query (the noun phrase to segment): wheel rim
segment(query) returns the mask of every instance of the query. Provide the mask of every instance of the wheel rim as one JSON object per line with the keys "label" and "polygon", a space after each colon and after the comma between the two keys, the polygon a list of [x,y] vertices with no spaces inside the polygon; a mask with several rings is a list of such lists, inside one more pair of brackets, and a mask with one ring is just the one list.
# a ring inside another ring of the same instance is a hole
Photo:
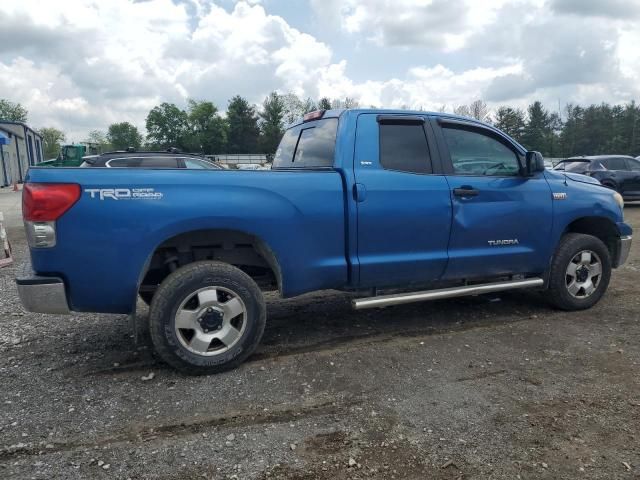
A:
{"label": "wheel rim", "polygon": [[245,330],[247,322],[247,308],[238,294],[224,287],[213,286],[201,289],[191,294],[181,303],[176,312],[174,320],[175,332],[179,341],[183,347],[195,354],[205,356],[213,356],[222,354],[238,343]]}
{"label": "wheel rim", "polygon": [[575,298],[583,299],[592,295],[599,286],[602,274],[602,264],[599,256],[594,252],[590,250],[583,250],[575,255],[569,263],[566,272],[566,286],[569,294]]}

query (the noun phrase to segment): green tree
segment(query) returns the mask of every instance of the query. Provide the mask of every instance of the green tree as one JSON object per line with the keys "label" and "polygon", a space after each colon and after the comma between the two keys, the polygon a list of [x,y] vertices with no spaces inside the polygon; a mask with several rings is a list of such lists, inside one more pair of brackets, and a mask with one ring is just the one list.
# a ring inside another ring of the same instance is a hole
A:
{"label": "green tree", "polygon": [[525,147],[531,150],[538,150],[544,155],[552,155],[552,150],[554,130],[554,125],[555,119],[544,107],[540,101],[536,101],[528,107],[528,118],[523,133],[522,142]]}
{"label": "green tree", "polygon": [[104,131],[100,130],[92,130],[88,133],[87,138],[87,142],[100,145],[108,143],[107,142],[107,135]]}
{"label": "green tree", "polygon": [[65,134],[61,130],[51,127],[44,127],[38,130],[42,137],[42,141],[44,146],[43,150],[44,150],[43,154],[45,159],[52,159],[57,157],[61,149],[61,145],[65,140]]}
{"label": "green tree", "polygon": [[526,121],[524,112],[520,109],[516,109],[502,105],[496,112],[495,123],[496,128],[500,129],[520,143],[521,141]]}
{"label": "green tree", "polygon": [[184,149],[187,142],[188,130],[188,114],[173,104],[164,102],[160,105],[153,108],[149,113],[146,119],[147,140],[149,144],[155,148],[159,148],[163,149],[173,147]]}
{"label": "green tree", "polygon": [[565,109],[565,119],[560,138],[560,143],[562,147],[562,156],[566,157],[583,154],[587,150],[586,145],[583,126],[584,120],[584,109],[578,105],[568,104]]}
{"label": "green tree", "polygon": [[107,139],[107,135],[104,131],[100,130],[91,130],[87,136],[86,143],[97,150],[97,153],[101,153],[106,151],[110,149],[109,143]]}
{"label": "green tree", "polygon": [[108,128],[106,139],[114,149],[120,150],[132,147],[137,150],[140,148],[143,139],[137,128],[129,122],[112,123]]}
{"label": "green tree", "polygon": [[12,102],[8,100],[4,99],[0,99],[0,120],[5,120],[9,121],[27,123],[28,112],[21,104]]}
{"label": "green tree", "polygon": [[322,97],[324,98],[321,98],[318,104],[318,109],[323,110],[329,110],[332,108],[330,99],[326,97]]}
{"label": "green tree", "polygon": [[629,104],[625,105],[623,110],[620,115],[620,134],[622,138],[623,145],[623,152],[636,156],[640,154],[640,106],[635,103],[635,101],[631,101]]}
{"label": "green tree", "polygon": [[254,107],[249,104],[247,100],[237,95],[230,100],[227,112],[227,121],[229,130],[228,137],[228,153],[256,153],[258,148],[259,128],[257,123],[258,119]]}
{"label": "green tree", "polygon": [[219,116],[217,107],[211,102],[205,101],[198,101],[190,99],[188,102],[188,116],[187,120],[188,128],[188,133],[184,145],[189,151],[210,154],[222,153],[225,148],[227,141],[227,125],[225,120]]}
{"label": "green tree", "polygon": [[260,131],[261,129],[260,145],[262,152],[269,154],[273,154],[276,150],[284,132],[283,124],[285,111],[285,105],[280,95],[276,92],[272,92],[263,102],[263,108],[259,115],[260,117]]}
{"label": "green tree", "polygon": [[311,112],[317,110],[318,108],[315,102],[312,98],[308,97],[307,99],[302,102],[302,106],[303,114]]}

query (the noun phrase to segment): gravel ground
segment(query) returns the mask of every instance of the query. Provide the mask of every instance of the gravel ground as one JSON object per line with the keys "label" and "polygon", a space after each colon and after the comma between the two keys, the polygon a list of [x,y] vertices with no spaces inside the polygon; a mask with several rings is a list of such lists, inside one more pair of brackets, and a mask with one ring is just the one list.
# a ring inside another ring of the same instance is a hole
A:
{"label": "gravel ground", "polygon": [[[350,295],[326,291],[290,300],[268,299],[269,319],[263,342],[257,353],[235,371],[208,377],[183,377],[163,365],[151,355],[145,308],[141,305],[137,319],[141,338],[136,346],[128,317],[103,315],[46,316],[22,312],[13,281],[14,267],[0,269],[0,479],[73,479],[100,478],[137,479],[338,479],[599,478],[640,478],[640,301],[638,286],[640,247],[634,244],[629,263],[615,273],[607,296],[588,312],[564,313],[549,308],[540,294],[517,293],[411,305],[359,312],[349,310]],[[18,262],[27,251],[21,229],[9,228]],[[635,228],[640,228],[640,207],[628,206],[626,215]]]}

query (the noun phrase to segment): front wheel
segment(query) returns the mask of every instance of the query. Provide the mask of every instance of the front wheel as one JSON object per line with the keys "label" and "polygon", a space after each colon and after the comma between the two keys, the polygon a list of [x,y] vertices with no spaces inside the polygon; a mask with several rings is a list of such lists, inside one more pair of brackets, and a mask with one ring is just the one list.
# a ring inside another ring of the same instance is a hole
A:
{"label": "front wheel", "polygon": [[611,273],[611,263],[609,251],[601,240],[590,235],[571,233],[562,237],[553,259],[550,272],[549,285],[550,300],[557,307],[564,310],[580,310],[589,308],[598,302],[605,292],[609,284]]}
{"label": "front wheel", "polygon": [[256,283],[246,274],[237,268],[221,262],[205,261],[190,264],[175,271],[164,280],[153,296],[149,312],[151,337],[155,348],[161,358],[175,368],[190,374],[204,374],[220,372],[237,366],[255,350],[262,336],[266,321],[266,308],[262,294]]}

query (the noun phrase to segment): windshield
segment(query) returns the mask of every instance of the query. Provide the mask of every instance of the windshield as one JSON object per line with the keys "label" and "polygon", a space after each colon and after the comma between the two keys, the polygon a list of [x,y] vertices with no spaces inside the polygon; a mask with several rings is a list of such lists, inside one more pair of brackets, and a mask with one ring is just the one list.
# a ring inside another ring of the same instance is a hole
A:
{"label": "windshield", "polygon": [[286,131],[274,156],[273,169],[284,168],[308,168],[329,167],[333,166],[334,158],[336,134],[338,122],[338,118],[330,118],[301,124]]}
{"label": "windshield", "polygon": [[78,159],[77,150],[75,147],[66,147],[64,150],[64,158],[68,160],[74,160]]}

